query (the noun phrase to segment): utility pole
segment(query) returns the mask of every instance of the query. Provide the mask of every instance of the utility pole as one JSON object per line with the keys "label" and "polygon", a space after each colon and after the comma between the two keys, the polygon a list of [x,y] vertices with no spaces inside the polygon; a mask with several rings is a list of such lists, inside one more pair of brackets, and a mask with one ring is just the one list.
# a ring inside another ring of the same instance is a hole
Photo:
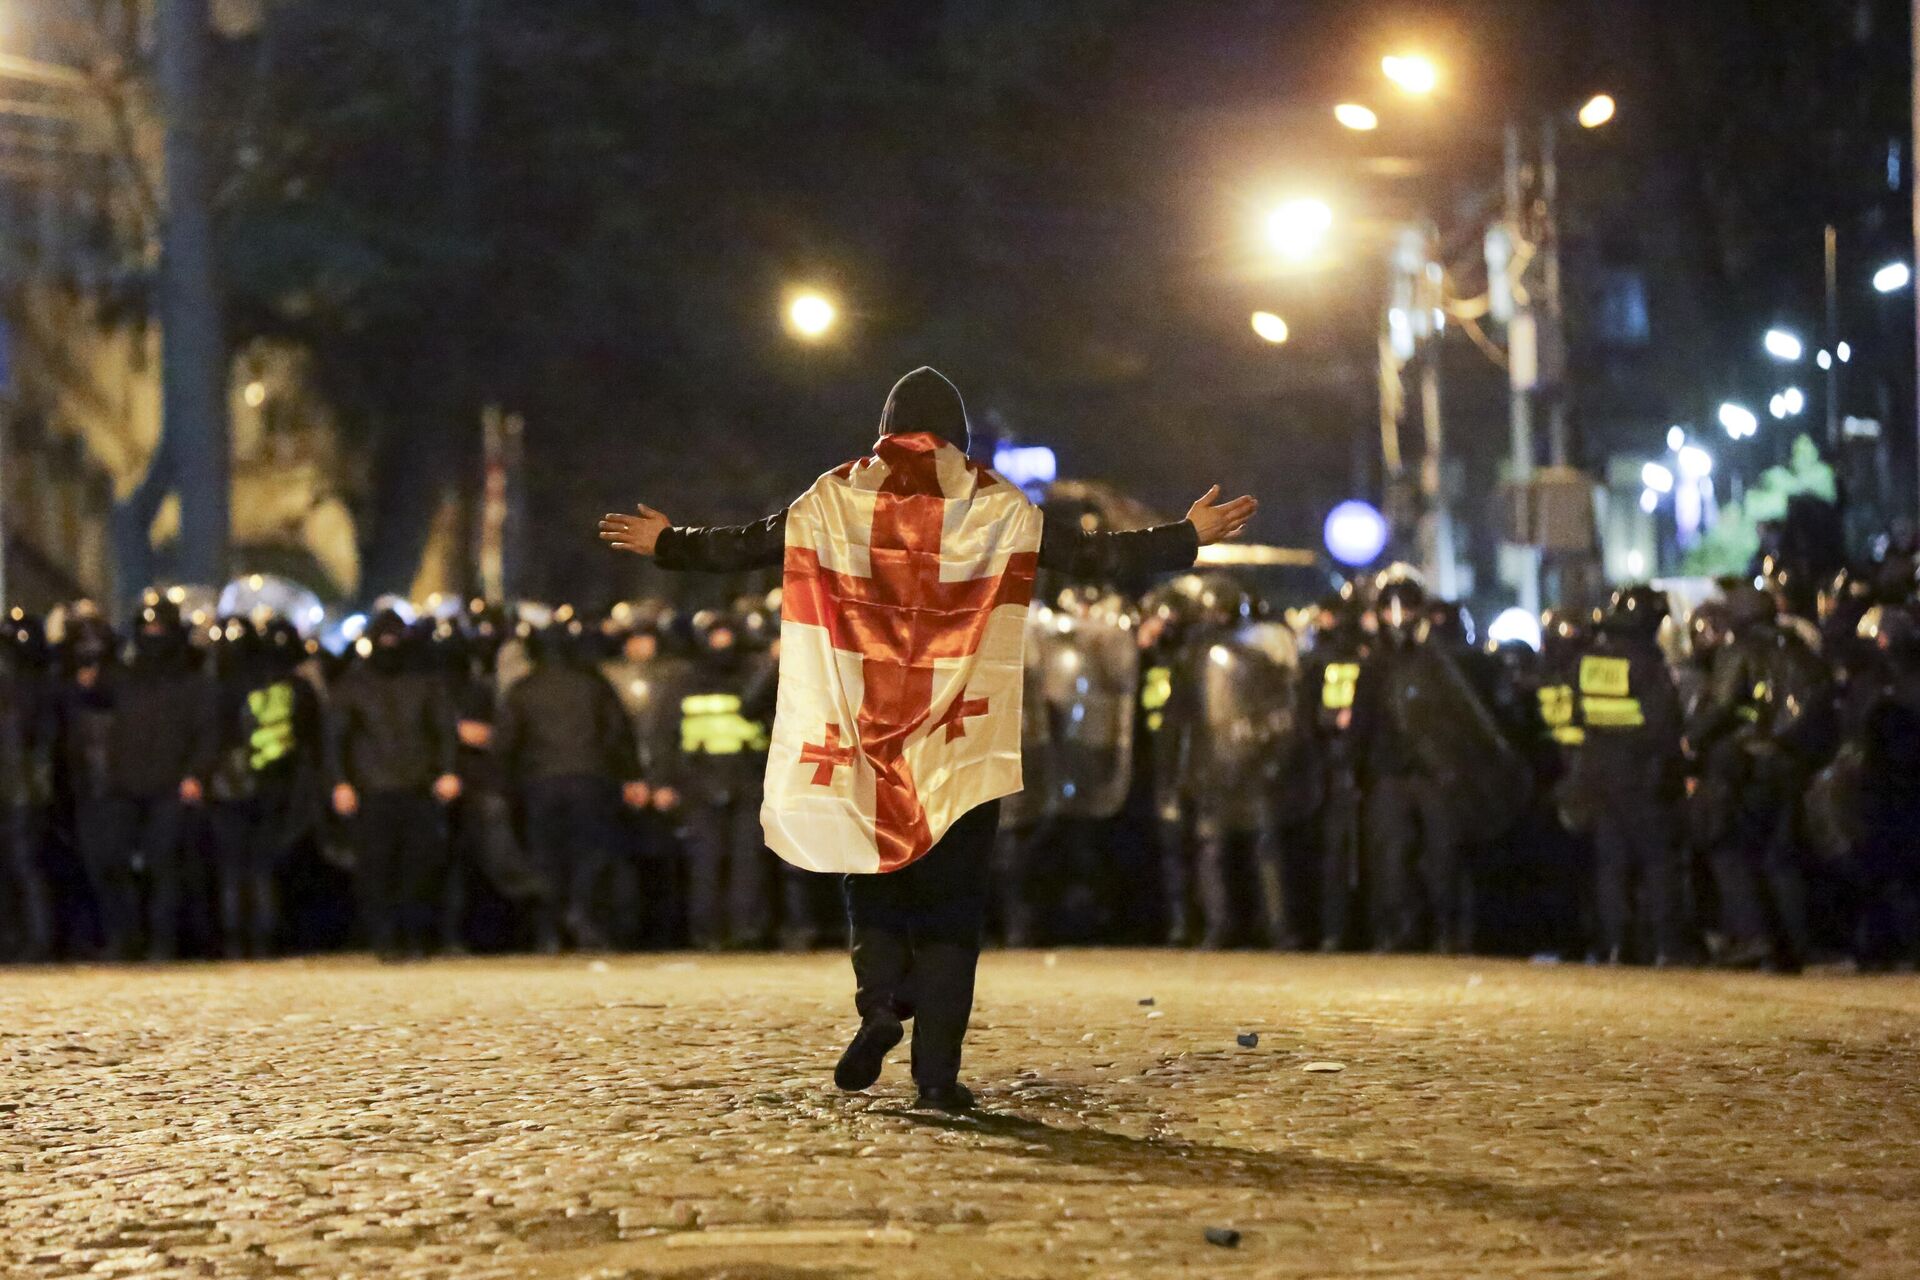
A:
{"label": "utility pole", "polygon": [[1547,326],[1541,346],[1543,378],[1550,391],[1549,414],[1549,463],[1555,467],[1569,466],[1571,454],[1568,423],[1567,346],[1559,235],[1559,173],[1557,161],[1558,123],[1550,114],[1541,128],[1542,278]]}
{"label": "utility pole", "polygon": [[[1911,17],[1912,45],[1911,55],[1912,81],[1912,138],[1920,141],[1920,0],[1914,0]],[[1920,180],[1914,176],[1910,160],[1908,173],[1913,202],[1912,227],[1915,250],[1916,268],[1913,279],[1920,282]],[[1916,453],[1916,511],[1920,513],[1920,378],[1916,379],[1915,403]],[[1910,291],[1915,303],[1917,318],[1920,318],[1920,283],[1916,283]],[[1920,371],[1920,323],[1916,323],[1916,369]]]}
{"label": "utility pole", "polygon": [[[215,268],[205,110],[205,75],[210,34],[208,0],[159,0],[157,12],[161,95],[165,116],[166,206],[161,248],[162,435],[172,437],[166,455],[156,454],[155,466],[170,459],[181,512],[177,576],[186,581],[218,586],[225,581],[231,528],[231,450],[228,405],[228,367]],[[123,595],[142,584],[120,583]]]}
{"label": "utility pole", "polygon": [[1441,597],[1450,601],[1458,599],[1457,562],[1452,516],[1444,469],[1445,435],[1441,389],[1442,334],[1437,322],[1444,306],[1444,278],[1437,227],[1430,220],[1422,226],[1424,252],[1420,276],[1414,291],[1418,317],[1414,322],[1415,331],[1426,335],[1420,351],[1421,375],[1420,393],[1424,443],[1420,472],[1422,508],[1423,547],[1432,584]]}
{"label": "utility pole", "polygon": [[[1514,309],[1508,328],[1511,485],[1515,507],[1512,523],[1515,540],[1508,553],[1517,570],[1516,588],[1520,607],[1535,616],[1540,612],[1540,553],[1533,541],[1533,490],[1535,450],[1533,418],[1533,395],[1539,379],[1539,327],[1531,293],[1523,280],[1516,282]],[[1516,252],[1528,244],[1520,133],[1517,123],[1506,125],[1504,141],[1505,214],[1510,242]]]}
{"label": "utility pole", "polygon": [[1826,373],[1826,438],[1830,457],[1837,469],[1839,464],[1841,447],[1840,386],[1841,373],[1838,286],[1838,239],[1836,226],[1829,224],[1824,229],[1825,348],[1829,361]]}

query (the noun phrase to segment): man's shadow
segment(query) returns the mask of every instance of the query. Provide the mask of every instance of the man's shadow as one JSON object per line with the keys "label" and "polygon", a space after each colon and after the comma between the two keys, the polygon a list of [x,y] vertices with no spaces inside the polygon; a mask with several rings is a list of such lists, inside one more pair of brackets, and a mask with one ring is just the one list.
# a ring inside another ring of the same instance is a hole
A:
{"label": "man's shadow", "polygon": [[1627,1223],[1607,1189],[1578,1183],[1540,1183],[1522,1186],[1450,1171],[1412,1170],[1297,1151],[1272,1152],[1165,1137],[1138,1137],[1089,1128],[1065,1128],[1015,1114],[978,1111],[963,1116],[878,1107],[867,1114],[897,1118],[922,1127],[1023,1143],[1026,1155],[1075,1167],[1140,1174],[1145,1184],[1253,1188],[1278,1194],[1311,1192],[1406,1200],[1438,1199],[1452,1208],[1548,1225],[1597,1240],[1615,1240]]}

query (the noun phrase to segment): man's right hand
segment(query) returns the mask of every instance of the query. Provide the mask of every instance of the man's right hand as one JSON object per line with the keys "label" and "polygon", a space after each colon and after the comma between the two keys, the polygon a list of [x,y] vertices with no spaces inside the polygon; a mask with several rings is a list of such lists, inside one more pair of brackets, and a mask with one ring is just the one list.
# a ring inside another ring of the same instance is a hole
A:
{"label": "man's right hand", "polygon": [[1215,483],[1203,497],[1195,502],[1189,510],[1186,518],[1196,529],[1199,545],[1205,546],[1238,536],[1258,509],[1258,501],[1249,495],[1221,504],[1216,504],[1221,488]]}
{"label": "man's right hand", "polygon": [[334,811],[341,817],[349,818],[354,816],[358,809],[358,798],[356,790],[350,784],[340,783],[333,788],[332,801]]}
{"label": "man's right hand", "polygon": [[669,812],[678,806],[679,798],[675,789],[669,786],[658,786],[653,789],[652,802],[655,809],[661,812]]}
{"label": "man's right hand", "polygon": [[643,504],[636,507],[637,514],[610,513],[604,516],[599,525],[599,538],[614,550],[649,557],[654,554],[659,536],[671,526],[671,521],[663,514]]}

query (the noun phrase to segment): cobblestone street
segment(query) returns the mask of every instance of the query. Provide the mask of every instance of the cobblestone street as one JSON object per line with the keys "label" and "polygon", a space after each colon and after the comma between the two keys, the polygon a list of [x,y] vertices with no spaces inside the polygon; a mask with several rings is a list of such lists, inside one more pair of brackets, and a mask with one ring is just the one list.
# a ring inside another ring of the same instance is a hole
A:
{"label": "cobblestone street", "polygon": [[[345,959],[242,967],[8,972],[0,982],[0,1275],[608,1277],[1023,1276],[1913,1276],[1920,1245],[1920,985],[1915,980],[1626,973],[1488,962],[1131,953],[995,954],[985,960],[968,1070],[984,1114],[962,1120],[911,1113],[903,1046],[871,1096],[837,1095],[828,1075],[851,1025],[846,960],[835,956],[458,962],[396,969]],[[1207,1227],[1238,1230],[1237,1248],[1208,1243]]]}

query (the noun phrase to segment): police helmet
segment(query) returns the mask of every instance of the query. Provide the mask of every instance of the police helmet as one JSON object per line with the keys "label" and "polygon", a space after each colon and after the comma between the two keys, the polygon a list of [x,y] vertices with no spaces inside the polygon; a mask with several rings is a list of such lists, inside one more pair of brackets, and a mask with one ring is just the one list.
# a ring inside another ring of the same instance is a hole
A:
{"label": "police helmet", "polygon": [[1605,627],[1613,633],[1651,639],[1658,636],[1662,623],[1670,616],[1671,606],[1665,593],[1650,584],[1633,584],[1616,590],[1610,599]]}
{"label": "police helmet", "polygon": [[1777,620],[1780,607],[1774,596],[1757,585],[1740,584],[1730,588],[1725,595],[1730,625],[1736,631]]}
{"label": "police helmet", "polygon": [[1430,596],[1416,574],[1395,572],[1406,566],[1392,566],[1375,580],[1374,608],[1382,630],[1404,639],[1414,639],[1424,619]]}
{"label": "police helmet", "polygon": [[1920,620],[1916,620],[1913,607],[1904,605],[1876,605],[1865,611],[1856,629],[1856,638],[1881,653],[1893,657],[1910,658],[1920,654]]}
{"label": "police helmet", "polygon": [[1688,642],[1690,650],[1696,659],[1704,660],[1710,658],[1730,637],[1733,627],[1733,613],[1724,601],[1710,600],[1702,603],[1693,610],[1688,620]]}

